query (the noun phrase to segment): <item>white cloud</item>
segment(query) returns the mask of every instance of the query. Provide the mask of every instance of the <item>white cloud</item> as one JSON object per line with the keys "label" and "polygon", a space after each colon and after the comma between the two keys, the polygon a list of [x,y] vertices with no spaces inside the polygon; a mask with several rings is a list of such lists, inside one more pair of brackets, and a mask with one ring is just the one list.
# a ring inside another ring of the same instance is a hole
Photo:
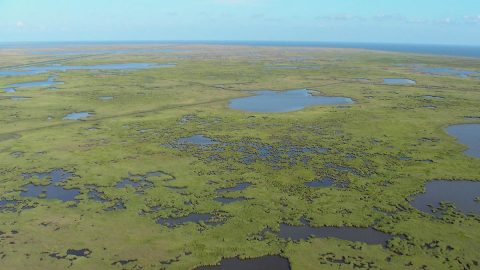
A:
{"label": "white cloud", "polygon": [[440,22],[444,23],[449,24],[453,22],[453,19],[449,17],[443,19],[441,19]]}
{"label": "white cloud", "polygon": [[473,16],[464,16],[464,21],[468,23],[480,23],[480,13],[479,15]]}
{"label": "white cloud", "polygon": [[17,21],[15,25],[17,26],[15,27],[22,28],[25,26],[25,25],[23,21]]}

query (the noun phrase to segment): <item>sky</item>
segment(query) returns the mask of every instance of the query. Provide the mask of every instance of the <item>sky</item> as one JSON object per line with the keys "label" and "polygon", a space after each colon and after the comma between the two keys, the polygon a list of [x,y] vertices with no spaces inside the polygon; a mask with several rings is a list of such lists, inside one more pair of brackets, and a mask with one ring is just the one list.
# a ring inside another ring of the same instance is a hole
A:
{"label": "sky", "polygon": [[447,44],[480,45],[480,0],[226,0],[19,0],[0,0],[0,42],[33,41],[98,41],[121,40],[148,40],[171,41],[186,40],[289,41],[398,43]]}

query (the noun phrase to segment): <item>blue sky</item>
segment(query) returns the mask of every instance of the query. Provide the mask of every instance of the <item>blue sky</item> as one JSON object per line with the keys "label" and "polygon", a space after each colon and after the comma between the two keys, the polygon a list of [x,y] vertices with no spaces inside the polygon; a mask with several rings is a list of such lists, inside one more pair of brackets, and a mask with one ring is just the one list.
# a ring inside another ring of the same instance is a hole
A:
{"label": "blue sky", "polygon": [[174,0],[170,1],[154,0],[0,0],[0,41],[58,41],[113,40],[255,40],[374,42],[459,44],[480,45],[480,0],[284,0]]}

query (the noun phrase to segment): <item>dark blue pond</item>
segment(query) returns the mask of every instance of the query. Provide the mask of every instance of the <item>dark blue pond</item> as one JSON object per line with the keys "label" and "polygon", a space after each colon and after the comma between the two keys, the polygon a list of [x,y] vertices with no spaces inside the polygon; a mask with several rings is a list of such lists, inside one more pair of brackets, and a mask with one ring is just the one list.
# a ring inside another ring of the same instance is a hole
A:
{"label": "dark blue pond", "polygon": [[456,209],[461,212],[467,214],[480,214],[480,201],[477,199],[480,198],[480,182],[476,181],[458,181],[434,180],[426,183],[425,188],[425,192],[415,196],[413,201],[411,201],[411,205],[417,209],[426,213],[435,215],[436,216],[441,216],[442,212],[440,208],[440,203],[445,202],[453,204]]}
{"label": "dark blue pond", "polygon": [[290,264],[288,259],[278,256],[265,256],[257,258],[249,259],[241,259],[237,258],[223,259],[218,265],[214,266],[204,266],[196,268],[195,270],[290,270]]}
{"label": "dark blue pond", "polygon": [[251,183],[245,182],[244,183],[240,183],[232,187],[226,188],[221,188],[216,190],[216,192],[221,193],[226,192],[230,192],[241,191],[246,189],[252,185]]}
{"label": "dark blue pond", "polygon": [[480,158],[480,124],[462,124],[460,125],[455,125],[449,126],[446,130],[449,135],[456,137],[458,141],[462,144],[466,145],[469,149],[464,152],[466,155],[478,158]]}
{"label": "dark blue pond", "polygon": [[57,169],[49,172],[40,173],[22,174],[25,179],[37,178],[38,179],[47,179],[50,183],[46,185],[37,185],[31,183],[23,186],[23,190],[20,194],[20,196],[25,197],[37,198],[40,197],[47,199],[56,199],[60,200],[64,202],[69,201],[74,201],[76,196],[80,194],[80,189],[69,189],[65,188],[60,184],[68,179],[74,176],[72,173],[65,171],[61,169]]}
{"label": "dark blue pond", "polygon": [[279,112],[287,112],[300,110],[309,106],[320,105],[349,104],[353,103],[353,99],[346,97],[322,96],[313,96],[310,90],[304,89],[297,89],[299,90],[281,91],[283,92],[275,91],[258,91],[256,96],[237,98],[230,101],[230,108],[238,110],[253,112],[268,112],[272,113]]}
{"label": "dark blue pond", "polygon": [[336,238],[344,240],[362,242],[369,244],[378,244],[386,246],[387,242],[395,237],[369,227],[365,228],[355,227],[334,227],[330,226],[320,227],[312,227],[306,221],[302,219],[302,226],[294,226],[286,224],[280,224],[280,228],[279,237],[296,241],[297,240],[305,240],[311,237],[328,238]]}
{"label": "dark blue pond", "polygon": [[44,186],[31,184],[24,186],[26,190],[20,193],[20,196],[25,197],[39,197],[40,195],[45,196],[46,199],[56,199],[64,201],[64,202],[69,201],[73,201],[75,197],[79,195],[80,193],[79,189],[67,189],[61,186],[53,185],[52,184]]}

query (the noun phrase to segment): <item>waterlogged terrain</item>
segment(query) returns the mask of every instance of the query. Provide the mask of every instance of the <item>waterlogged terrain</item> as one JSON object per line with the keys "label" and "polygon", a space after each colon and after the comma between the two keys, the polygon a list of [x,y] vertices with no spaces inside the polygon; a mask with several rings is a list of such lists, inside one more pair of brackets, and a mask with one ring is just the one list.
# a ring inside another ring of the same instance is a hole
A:
{"label": "waterlogged terrain", "polygon": [[64,72],[74,70],[139,70],[144,69],[157,68],[174,67],[176,64],[167,64],[145,63],[122,63],[118,64],[109,64],[87,65],[64,65],[58,64],[35,66],[34,65],[11,70],[6,69],[2,70],[0,68],[0,76],[20,76],[40,74],[52,72]]}
{"label": "waterlogged terrain", "polygon": [[[453,58],[337,49],[203,45],[160,46],[108,45],[95,44],[78,46],[72,44],[64,48],[7,47],[0,49],[0,202],[0,269],[86,269],[156,269],[179,270],[210,269],[278,269],[307,270],[332,269],[478,269],[480,244],[479,144],[480,96],[476,74],[480,66],[479,59]],[[423,63],[421,67],[436,68],[422,71],[404,63]]]}
{"label": "waterlogged terrain", "polygon": [[237,258],[227,259],[222,260],[219,265],[213,266],[207,266],[196,268],[196,270],[241,270],[245,269],[256,270],[268,269],[283,270],[291,270],[288,260],[279,256],[265,256],[257,258],[249,259],[241,259]]}
{"label": "waterlogged terrain", "polygon": [[434,75],[455,76],[463,78],[476,77],[480,77],[480,72],[476,71],[459,69],[446,67],[428,67],[418,66],[420,67],[416,67],[416,70],[423,73],[426,73]]}

